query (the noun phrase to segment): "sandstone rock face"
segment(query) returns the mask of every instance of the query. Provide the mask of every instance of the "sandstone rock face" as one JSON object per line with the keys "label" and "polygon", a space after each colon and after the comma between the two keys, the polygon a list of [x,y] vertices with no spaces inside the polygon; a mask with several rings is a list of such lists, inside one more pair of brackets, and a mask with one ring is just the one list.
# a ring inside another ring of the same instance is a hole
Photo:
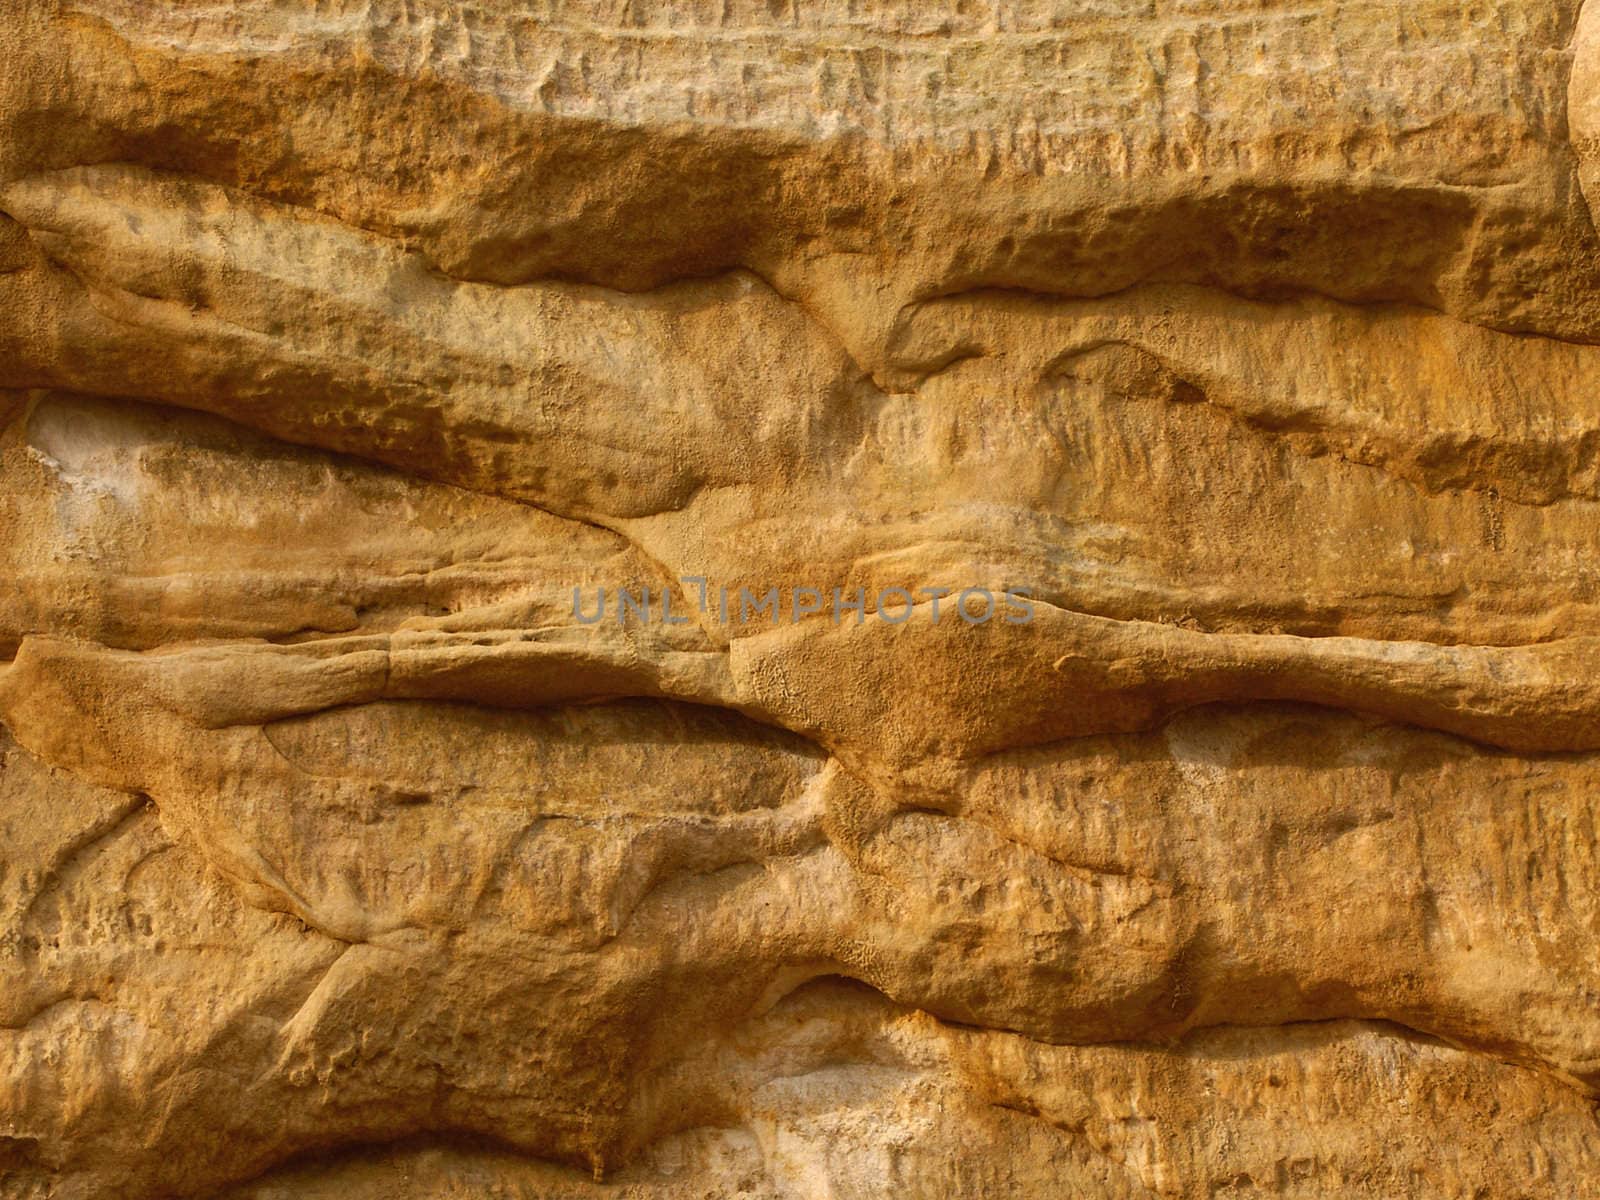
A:
{"label": "sandstone rock face", "polygon": [[1600,7],[1571,0],[891,0],[394,0],[0,0],[0,1199],[801,1198],[1600,1197]]}

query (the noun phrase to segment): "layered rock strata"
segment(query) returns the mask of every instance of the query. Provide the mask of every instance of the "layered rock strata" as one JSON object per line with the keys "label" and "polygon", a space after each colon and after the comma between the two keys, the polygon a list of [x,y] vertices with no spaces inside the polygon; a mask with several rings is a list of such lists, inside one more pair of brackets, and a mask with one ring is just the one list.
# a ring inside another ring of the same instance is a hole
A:
{"label": "layered rock strata", "polygon": [[1600,1194],[1600,237],[1600,10],[1568,0],[796,3],[0,0],[0,1096],[0,1196],[29,1200],[332,1197],[1582,1197]]}

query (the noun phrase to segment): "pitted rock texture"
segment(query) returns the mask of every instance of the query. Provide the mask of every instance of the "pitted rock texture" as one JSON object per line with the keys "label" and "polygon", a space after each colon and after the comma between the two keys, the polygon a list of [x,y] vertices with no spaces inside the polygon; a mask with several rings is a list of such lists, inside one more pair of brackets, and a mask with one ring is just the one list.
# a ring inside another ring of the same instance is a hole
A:
{"label": "pitted rock texture", "polygon": [[1571,0],[1028,0],[985,2],[0,0],[0,1200],[814,1198],[1600,1197],[1600,9]]}

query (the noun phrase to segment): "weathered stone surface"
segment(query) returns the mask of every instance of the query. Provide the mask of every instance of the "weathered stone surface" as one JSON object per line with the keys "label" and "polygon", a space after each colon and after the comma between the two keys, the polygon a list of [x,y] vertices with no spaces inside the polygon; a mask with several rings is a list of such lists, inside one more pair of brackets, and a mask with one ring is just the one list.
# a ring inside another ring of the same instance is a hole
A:
{"label": "weathered stone surface", "polygon": [[311,1197],[1584,1197],[1600,1190],[1600,237],[1600,10],[1568,0],[922,4],[0,0],[0,1031],[0,1198]]}

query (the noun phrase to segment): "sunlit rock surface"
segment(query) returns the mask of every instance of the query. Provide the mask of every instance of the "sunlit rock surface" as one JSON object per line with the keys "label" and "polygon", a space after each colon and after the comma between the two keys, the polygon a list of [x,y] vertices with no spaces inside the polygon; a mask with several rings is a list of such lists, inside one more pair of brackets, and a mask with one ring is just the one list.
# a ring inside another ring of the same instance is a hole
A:
{"label": "sunlit rock surface", "polygon": [[0,1200],[645,1200],[867,1198],[1600,1197],[1600,9],[1570,0],[1043,0],[925,3],[0,0]]}

